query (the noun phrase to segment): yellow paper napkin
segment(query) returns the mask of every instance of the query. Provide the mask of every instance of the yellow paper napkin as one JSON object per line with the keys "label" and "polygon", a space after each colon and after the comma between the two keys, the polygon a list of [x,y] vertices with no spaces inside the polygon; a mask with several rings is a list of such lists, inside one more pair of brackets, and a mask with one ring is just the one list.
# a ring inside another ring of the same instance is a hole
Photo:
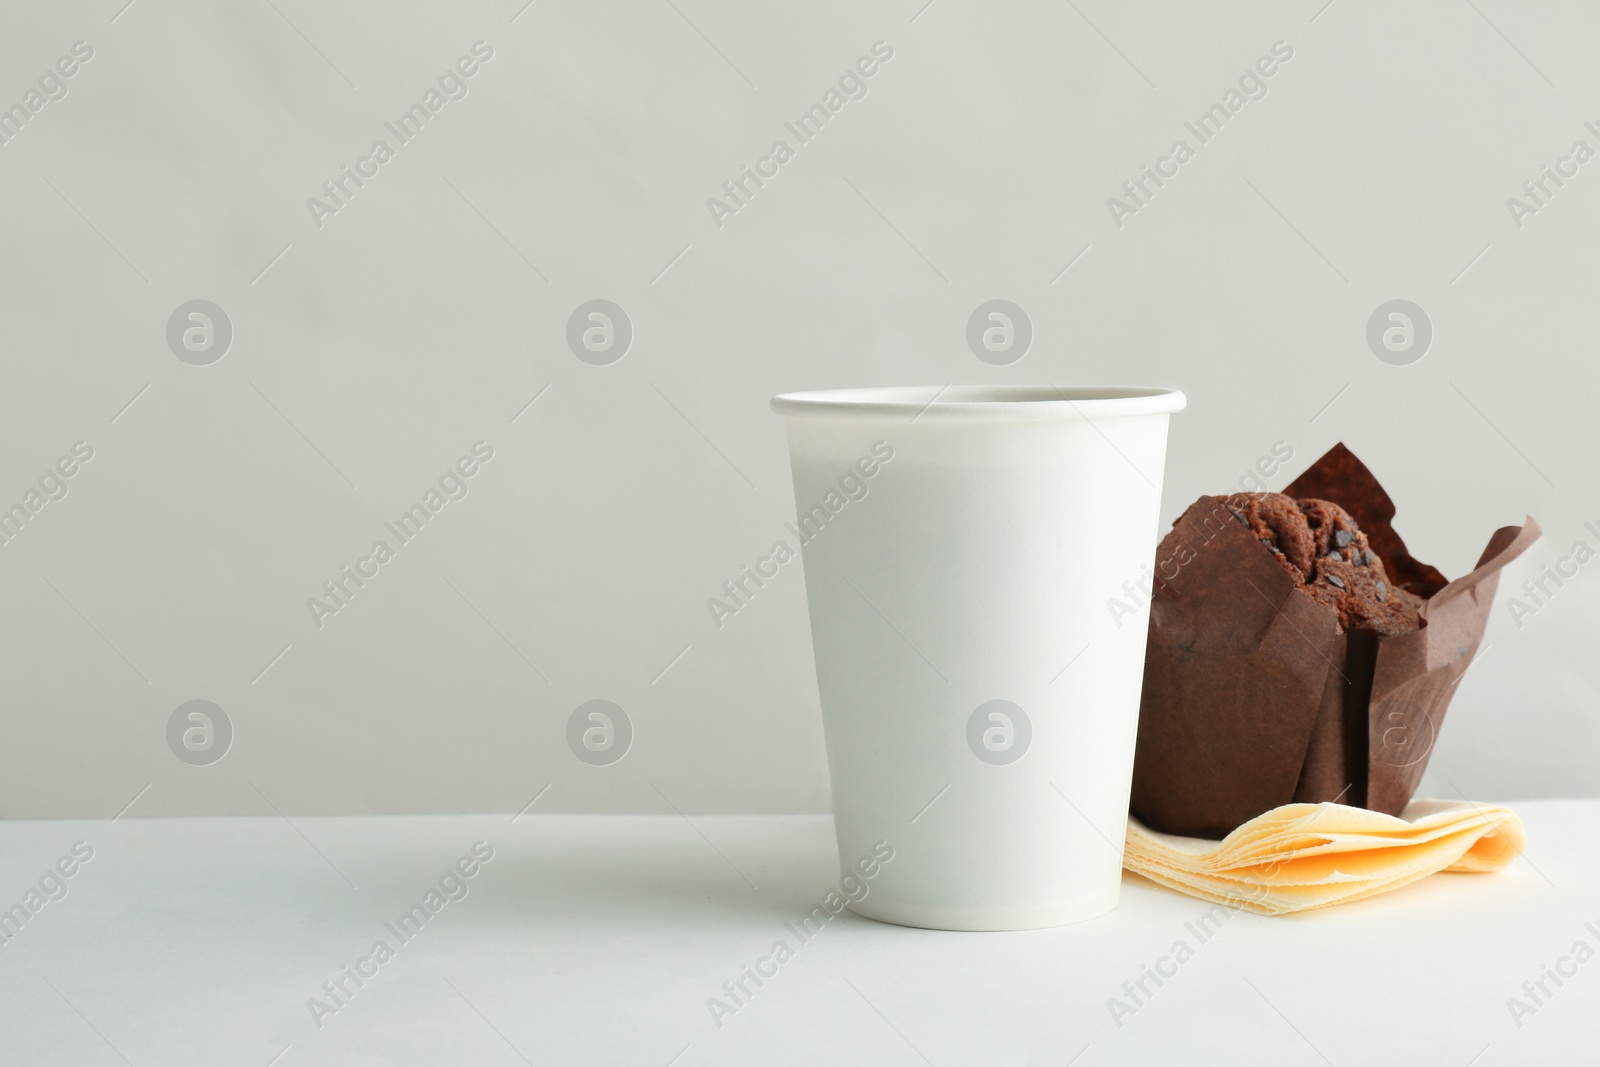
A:
{"label": "yellow paper napkin", "polygon": [[1129,818],[1124,867],[1156,882],[1192,896],[1265,915],[1280,915],[1334,905],[1390,891],[1439,871],[1492,872],[1507,866],[1526,846],[1526,832],[1520,819],[1506,807],[1465,801],[1413,800],[1400,817],[1337,804],[1290,804],[1273,809],[1238,827],[1220,842],[1158,833]]}

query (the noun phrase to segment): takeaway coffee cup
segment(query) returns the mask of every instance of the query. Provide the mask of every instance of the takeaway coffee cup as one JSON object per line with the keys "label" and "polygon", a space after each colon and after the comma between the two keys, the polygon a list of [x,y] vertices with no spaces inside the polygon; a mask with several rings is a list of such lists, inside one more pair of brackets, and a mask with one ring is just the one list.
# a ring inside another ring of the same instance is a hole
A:
{"label": "takeaway coffee cup", "polygon": [[[1185,406],[1183,393],[1165,389],[951,386],[839,390],[779,395],[771,403],[787,425],[802,554],[841,862],[852,911],[901,925],[958,930],[1026,929],[1066,924],[1102,915],[1117,905],[1148,621],[1144,611],[1154,555],[1169,415]],[[1112,598],[1134,611],[1110,610]]]}

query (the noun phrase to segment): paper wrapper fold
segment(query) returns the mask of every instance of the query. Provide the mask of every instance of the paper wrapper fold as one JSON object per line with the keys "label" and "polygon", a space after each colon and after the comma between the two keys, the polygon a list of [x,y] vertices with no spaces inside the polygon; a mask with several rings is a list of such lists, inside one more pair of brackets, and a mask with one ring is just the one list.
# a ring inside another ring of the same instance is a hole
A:
{"label": "paper wrapper fold", "polygon": [[1226,508],[1221,497],[1202,497],[1179,518],[1158,551],[1131,801],[1132,814],[1145,826],[1161,832],[1216,839],[1263,813],[1287,804],[1336,802],[1398,816],[1421,779],[1450,698],[1480,644],[1502,567],[1525,551],[1541,533],[1534,520],[1495,531],[1472,573],[1453,581],[1412,557],[1390,524],[1396,508],[1372,474],[1340,443],[1284,490],[1288,496],[1329,499],[1349,511],[1386,567],[1391,581],[1425,599],[1422,629],[1393,637],[1341,629],[1335,611],[1296,589],[1297,582]]}
{"label": "paper wrapper fold", "polygon": [[1390,891],[1439,871],[1488,872],[1506,867],[1527,845],[1522,821],[1504,806],[1417,799],[1399,817],[1339,804],[1290,804],[1257,816],[1219,842],[1159,833],[1130,818],[1126,838],[1125,867],[1160,884],[1195,897],[1265,915],[1281,915],[1344,903]]}

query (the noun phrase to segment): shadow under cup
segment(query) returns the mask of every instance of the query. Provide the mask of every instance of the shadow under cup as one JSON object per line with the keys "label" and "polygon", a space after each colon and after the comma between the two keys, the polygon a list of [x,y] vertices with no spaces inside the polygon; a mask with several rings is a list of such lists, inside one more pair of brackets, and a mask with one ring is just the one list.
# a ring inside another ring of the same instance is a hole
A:
{"label": "shadow under cup", "polygon": [[[1169,415],[1185,406],[1183,393],[1165,389],[947,386],[822,391],[779,395],[771,405],[786,421],[797,507],[793,536],[801,544],[845,895],[857,914],[902,925],[957,930],[1025,929],[1060,925],[1100,916],[1117,905],[1145,650],[1149,574],[1154,556]],[[1131,610],[1112,611],[1113,597]]]}

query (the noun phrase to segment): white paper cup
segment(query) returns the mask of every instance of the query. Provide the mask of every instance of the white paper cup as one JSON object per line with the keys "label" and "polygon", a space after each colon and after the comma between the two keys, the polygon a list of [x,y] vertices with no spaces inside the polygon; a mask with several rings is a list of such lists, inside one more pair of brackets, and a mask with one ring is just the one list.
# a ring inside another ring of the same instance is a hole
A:
{"label": "white paper cup", "polygon": [[[1154,559],[1169,414],[1185,407],[1183,393],[1164,389],[951,386],[827,391],[779,395],[771,403],[787,424],[808,601],[846,898],[860,915],[903,925],[958,930],[1027,929],[1065,924],[1103,915],[1117,904],[1145,651],[1147,589]],[[1112,611],[1112,597],[1132,613]]]}

